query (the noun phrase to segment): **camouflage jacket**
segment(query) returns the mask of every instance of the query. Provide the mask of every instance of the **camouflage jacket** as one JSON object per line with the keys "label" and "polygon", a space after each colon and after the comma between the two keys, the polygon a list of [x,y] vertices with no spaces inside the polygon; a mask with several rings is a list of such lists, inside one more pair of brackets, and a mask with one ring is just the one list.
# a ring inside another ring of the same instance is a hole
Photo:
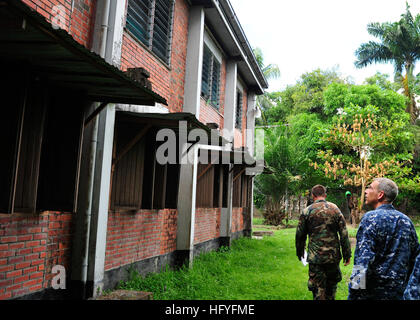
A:
{"label": "camouflage jacket", "polygon": [[[303,257],[307,236],[309,236],[308,249],[308,256],[307,261],[314,264],[339,263],[342,257],[346,262],[351,256],[351,249],[345,220],[343,215],[335,204],[322,200],[318,200],[306,208],[300,216],[295,238],[296,252],[298,258]],[[342,255],[340,250],[341,245]]]}
{"label": "camouflage jacket", "polygon": [[413,271],[410,277],[406,288],[403,296],[404,300],[420,300],[420,254],[418,254]]}
{"label": "camouflage jacket", "polygon": [[419,248],[418,238],[412,221],[405,215],[398,211],[390,204],[386,204],[378,207],[376,210],[367,212],[362,219],[357,234],[357,240],[355,252],[353,272],[350,278],[348,299],[389,299],[398,300],[403,298],[403,293],[412,270]]}

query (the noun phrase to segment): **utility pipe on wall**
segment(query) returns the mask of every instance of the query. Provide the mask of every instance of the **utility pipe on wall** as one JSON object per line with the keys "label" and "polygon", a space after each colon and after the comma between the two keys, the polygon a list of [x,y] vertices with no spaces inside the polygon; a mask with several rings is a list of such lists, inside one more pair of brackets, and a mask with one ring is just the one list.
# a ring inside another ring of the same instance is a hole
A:
{"label": "utility pipe on wall", "polygon": [[[81,278],[84,288],[86,288],[89,260],[89,250],[90,234],[92,211],[93,191],[95,167],[98,135],[98,130],[99,120],[97,114],[93,122],[93,127],[90,145],[91,144],[89,156],[88,179],[88,183],[86,192],[87,194],[87,202],[86,211],[82,213],[84,214],[83,229],[85,233],[83,239],[82,262]],[[108,28],[108,24],[110,7],[110,0],[103,0],[103,4],[101,16],[101,28],[99,38],[99,50],[98,54],[103,58],[105,58]]]}

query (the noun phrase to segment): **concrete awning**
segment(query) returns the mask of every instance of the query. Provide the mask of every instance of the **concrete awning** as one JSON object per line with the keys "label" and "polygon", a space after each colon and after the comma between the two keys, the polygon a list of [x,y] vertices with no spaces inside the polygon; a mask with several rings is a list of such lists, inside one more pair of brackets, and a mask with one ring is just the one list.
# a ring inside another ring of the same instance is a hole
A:
{"label": "concrete awning", "polygon": [[157,102],[167,105],[166,99],[128,77],[124,72],[106,62],[103,58],[87,49],[76,41],[64,30],[56,29],[39,14],[20,1],[10,0],[0,0],[0,58],[3,64],[19,67],[34,73],[44,78],[53,85],[81,92],[86,96],[88,100],[104,102],[146,105],[153,105]]}
{"label": "concrete awning", "polygon": [[[211,130],[208,126],[201,122],[196,118],[194,114],[186,112],[162,113],[141,113],[126,111],[117,111],[116,116],[117,120],[121,121],[142,123],[145,124],[151,124],[156,127],[174,129],[176,132],[179,127],[179,121],[187,121],[187,129],[190,130],[197,128],[205,130],[210,136]],[[229,142],[223,137],[218,134],[219,144],[224,145]]]}

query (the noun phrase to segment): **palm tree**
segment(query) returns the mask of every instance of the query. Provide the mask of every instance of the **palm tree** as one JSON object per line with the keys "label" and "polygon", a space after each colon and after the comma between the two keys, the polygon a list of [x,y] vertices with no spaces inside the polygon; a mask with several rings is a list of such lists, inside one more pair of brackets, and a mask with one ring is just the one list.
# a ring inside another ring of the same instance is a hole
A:
{"label": "palm tree", "polygon": [[420,59],[420,13],[414,19],[410,12],[408,3],[406,3],[406,11],[398,22],[370,23],[367,28],[368,33],[378,38],[380,42],[371,41],[361,44],[355,53],[357,58],[355,65],[358,69],[374,63],[386,63],[390,62],[394,64],[394,68],[396,75],[400,75],[405,69],[405,75],[401,79],[405,94],[409,99],[407,110],[410,114],[412,123],[417,119],[418,113],[413,93],[409,85],[414,79],[413,73],[416,61]]}
{"label": "palm tree", "polygon": [[[258,64],[264,75],[267,80],[280,78],[280,72],[279,67],[275,64],[269,64],[265,66],[263,56],[261,49],[257,47],[257,48],[253,49],[254,54],[256,58]],[[273,106],[274,102],[270,98],[267,92],[262,95],[257,96],[257,104],[261,111],[262,116],[265,124],[267,125],[267,123],[264,112]]]}

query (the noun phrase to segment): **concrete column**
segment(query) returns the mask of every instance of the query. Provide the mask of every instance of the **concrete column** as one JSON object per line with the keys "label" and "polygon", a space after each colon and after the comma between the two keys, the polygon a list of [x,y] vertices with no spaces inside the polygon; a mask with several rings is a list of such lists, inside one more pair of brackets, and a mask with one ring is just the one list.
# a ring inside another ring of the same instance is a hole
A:
{"label": "concrete column", "polygon": [[224,137],[229,141],[233,143],[235,124],[235,110],[236,106],[237,84],[237,61],[228,60],[226,64],[226,73],[225,96],[224,119]]}
{"label": "concrete column", "polygon": [[255,126],[256,104],[256,94],[252,92],[249,92],[248,95],[247,99],[248,103],[247,110],[247,127],[246,146],[248,149],[251,156],[254,156],[255,134],[254,136]]}
{"label": "concrete column", "polygon": [[[71,279],[72,283],[72,293],[74,298],[86,298],[95,296],[101,288],[104,275],[104,271],[109,195],[115,114],[115,105],[109,104],[88,126],[84,131],[84,136],[80,174],[78,201],[73,246]],[[109,63],[119,67],[121,59],[121,51],[123,35],[123,25],[125,13],[125,1],[112,0],[98,1],[96,9],[95,24],[93,36],[92,49]],[[90,115],[100,103],[94,103],[90,110],[86,110],[86,116]]]}
{"label": "concrete column", "polygon": [[192,6],[190,10],[189,17],[186,64],[185,78],[184,93],[184,112],[189,112],[195,114],[197,119],[199,119],[200,106],[201,84],[202,74],[203,54],[204,32],[204,8],[201,6]]}
{"label": "concrete column", "polygon": [[[189,152],[191,156],[187,163],[186,154],[187,144],[184,142],[182,149],[185,158],[181,160],[179,185],[177,207],[178,211],[177,226],[177,242],[176,246],[177,250],[177,257],[176,266],[180,267],[184,264],[191,266],[193,260],[194,238],[195,215],[196,201],[197,172],[198,154],[198,149],[197,145],[192,147]],[[180,135],[187,136],[187,128],[180,127]]]}
{"label": "concrete column", "polygon": [[115,0],[111,0],[107,1],[97,1],[94,31],[92,46],[92,50],[102,56],[109,63],[117,67],[119,67],[121,63],[121,55],[125,14],[125,1]]}
{"label": "concrete column", "polygon": [[220,234],[221,240],[221,245],[225,246],[230,247],[231,243],[231,235],[232,213],[232,206],[233,184],[233,172],[229,170],[232,170],[233,165],[229,165],[229,169],[228,180],[227,187],[228,187],[226,191],[223,192],[227,192],[227,208],[221,208]]}
{"label": "concrete column", "polygon": [[90,227],[88,266],[87,283],[89,296],[95,297],[102,290],[103,284],[105,260],[108,215],[112,158],[113,141],[115,118],[115,105],[110,104],[99,114],[98,133],[98,137],[96,153],[93,190],[91,215],[92,215]]}
{"label": "concrete column", "polygon": [[[235,124],[235,113],[237,93],[237,61],[228,60],[226,64],[226,76],[225,93],[224,126],[223,135],[231,144],[230,149],[233,149],[233,145]],[[221,209],[221,224],[220,229],[221,231],[222,245],[230,246],[232,215],[232,202],[233,180],[232,164],[230,167],[227,186],[227,207]]]}
{"label": "concrete column", "polygon": [[121,56],[123,37],[125,16],[126,12],[126,2],[118,0],[111,0],[110,4],[109,23],[108,33],[107,37],[106,44],[105,60],[109,63],[119,68],[121,64]]}

